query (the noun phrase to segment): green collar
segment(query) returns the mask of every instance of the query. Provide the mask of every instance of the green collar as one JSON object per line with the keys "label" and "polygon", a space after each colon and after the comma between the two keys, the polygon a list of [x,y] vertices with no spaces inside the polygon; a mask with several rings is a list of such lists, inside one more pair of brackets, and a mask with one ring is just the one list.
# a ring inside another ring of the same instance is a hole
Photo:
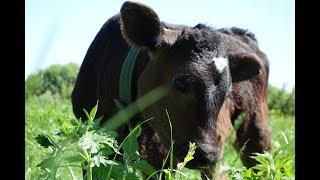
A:
{"label": "green collar", "polygon": [[133,98],[132,92],[133,74],[137,60],[137,57],[141,49],[135,46],[132,46],[125,59],[121,69],[119,81],[119,99],[115,100],[117,106],[119,110],[131,103],[133,101],[132,96]]}
{"label": "green collar", "polygon": [[[118,109],[119,110],[123,108],[134,101],[132,92],[133,74],[137,60],[137,57],[141,49],[136,46],[133,45],[130,49],[123,63],[120,74],[119,83],[119,98],[114,100]],[[151,61],[158,60],[164,53],[167,49],[167,47],[164,47],[160,49],[158,53],[154,54],[149,54],[150,58],[151,56]]]}

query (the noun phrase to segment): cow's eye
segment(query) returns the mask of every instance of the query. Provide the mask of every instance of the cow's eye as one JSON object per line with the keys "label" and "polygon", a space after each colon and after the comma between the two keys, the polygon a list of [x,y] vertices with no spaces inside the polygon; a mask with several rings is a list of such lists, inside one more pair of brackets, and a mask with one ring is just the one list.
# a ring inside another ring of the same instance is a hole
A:
{"label": "cow's eye", "polygon": [[190,83],[191,85],[190,81],[187,77],[183,77],[183,76],[181,77],[176,77],[174,80],[173,85],[175,89],[183,93],[188,93],[190,90],[190,85],[191,87]]}

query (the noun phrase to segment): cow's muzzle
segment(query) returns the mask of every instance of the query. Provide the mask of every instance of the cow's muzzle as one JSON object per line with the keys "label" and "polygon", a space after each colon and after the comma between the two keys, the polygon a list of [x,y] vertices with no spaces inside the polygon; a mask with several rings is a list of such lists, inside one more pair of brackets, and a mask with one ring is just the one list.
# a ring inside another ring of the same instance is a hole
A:
{"label": "cow's muzzle", "polygon": [[186,164],[186,167],[189,168],[193,169],[197,169],[201,168],[215,165],[216,163],[219,159],[221,155],[221,148],[210,144],[202,144],[196,143],[197,148],[196,148],[194,156],[193,156],[194,158]]}

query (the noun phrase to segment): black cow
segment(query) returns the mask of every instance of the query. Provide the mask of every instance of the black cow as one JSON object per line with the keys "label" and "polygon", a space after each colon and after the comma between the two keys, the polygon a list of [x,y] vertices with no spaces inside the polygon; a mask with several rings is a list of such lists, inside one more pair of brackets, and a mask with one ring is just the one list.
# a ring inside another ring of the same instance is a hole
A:
{"label": "black cow", "polygon": [[237,131],[236,147],[241,148],[248,139],[242,160],[245,166],[252,167],[256,162],[249,157],[254,152],[262,153],[271,149],[270,133],[267,118],[268,109],[267,102],[267,93],[269,64],[266,56],[259,48],[256,39],[253,34],[239,28],[233,28],[213,29],[202,24],[192,27],[181,25],[173,25],[161,22],[157,15],[151,8],[139,3],[125,2],[121,8],[120,13],[110,18],[103,26],[92,43],[81,66],[72,95],[73,110],[76,117],[86,119],[82,109],[91,109],[99,99],[98,116],[104,116],[105,122],[118,111],[114,99],[119,98],[119,79],[121,67],[132,45],[141,48],[133,74],[133,98],[137,99],[160,85],[164,85],[169,89],[167,94],[158,101],[147,108],[141,111],[142,120],[154,117],[150,122],[150,126],[145,126],[139,138],[140,148],[140,153],[147,155],[149,162],[157,168],[161,168],[162,162],[167,153],[170,133],[168,121],[164,108],[168,110],[172,123],[175,145],[174,154],[176,162],[183,161],[188,149],[188,142],[195,142],[197,147],[194,159],[186,166],[195,169],[214,165],[221,156],[223,144],[235,120],[240,114],[244,114],[244,120]]}

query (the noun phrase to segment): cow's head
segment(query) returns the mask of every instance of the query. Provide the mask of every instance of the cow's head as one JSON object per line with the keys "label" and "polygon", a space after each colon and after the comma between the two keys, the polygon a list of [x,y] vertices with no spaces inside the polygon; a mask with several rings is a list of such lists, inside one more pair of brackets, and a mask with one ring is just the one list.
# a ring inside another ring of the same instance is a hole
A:
{"label": "cow's head", "polygon": [[206,166],[215,163],[220,156],[221,150],[216,133],[216,122],[218,114],[231,89],[232,83],[234,83],[256,77],[260,72],[261,67],[258,57],[252,53],[246,51],[247,48],[231,38],[225,33],[199,25],[195,27],[178,27],[174,29],[168,28],[161,24],[157,14],[150,8],[139,3],[125,2],[121,9],[121,30],[124,37],[128,43],[147,49],[150,58],[150,62],[140,76],[138,82],[138,95],[141,96],[161,85],[166,85],[170,88],[167,95],[156,103],[141,112],[145,118],[156,117],[150,123],[159,135],[164,143],[170,145],[170,130],[167,116],[164,109],[167,109],[172,123],[173,131],[173,139],[175,142],[175,157],[182,161],[186,154],[188,149],[188,142],[195,142],[197,146],[194,160],[191,161],[189,167],[197,167]]}

